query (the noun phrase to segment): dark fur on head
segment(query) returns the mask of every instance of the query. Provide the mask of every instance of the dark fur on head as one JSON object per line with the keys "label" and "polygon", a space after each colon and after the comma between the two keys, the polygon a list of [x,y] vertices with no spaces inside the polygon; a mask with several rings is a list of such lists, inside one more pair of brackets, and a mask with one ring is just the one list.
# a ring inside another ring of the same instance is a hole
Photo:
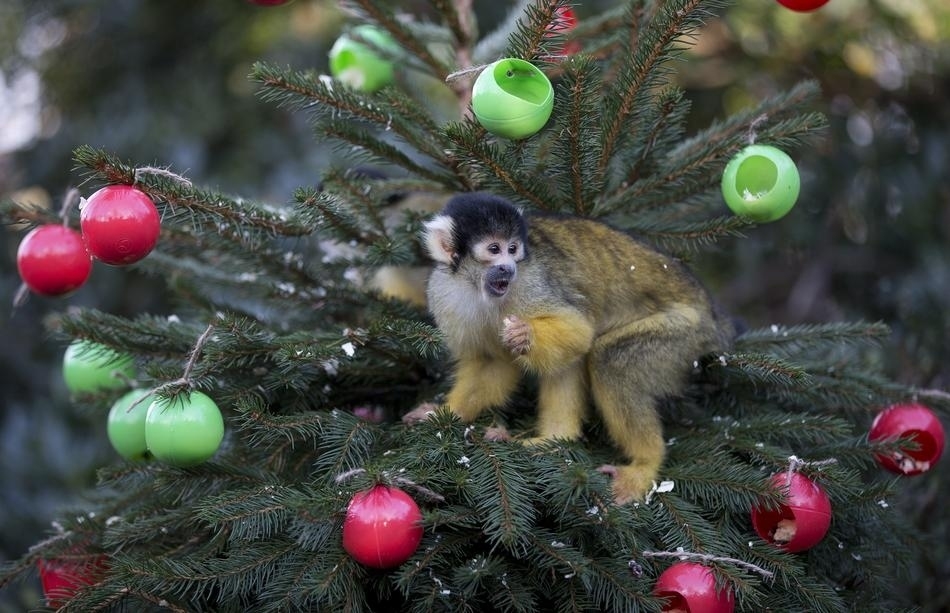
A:
{"label": "dark fur on head", "polygon": [[471,192],[456,195],[448,201],[441,214],[453,219],[453,240],[457,255],[461,258],[468,256],[470,246],[483,238],[490,236],[519,238],[523,245],[527,246],[527,225],[520,211],[510,202],[504,198],[483,192]]}

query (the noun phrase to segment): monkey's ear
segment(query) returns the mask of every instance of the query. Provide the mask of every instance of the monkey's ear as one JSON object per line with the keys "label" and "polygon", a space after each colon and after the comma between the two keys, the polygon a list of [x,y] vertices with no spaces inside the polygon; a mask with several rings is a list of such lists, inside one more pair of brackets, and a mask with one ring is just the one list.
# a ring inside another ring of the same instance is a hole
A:
{"label": "monkey's ear", "polygon": [[424,224],[423,240],[430,257],[437,262],[452,265],[456,263],[457,254],[454,244],[454,223],[452,218],[446,215],[438,215]]}

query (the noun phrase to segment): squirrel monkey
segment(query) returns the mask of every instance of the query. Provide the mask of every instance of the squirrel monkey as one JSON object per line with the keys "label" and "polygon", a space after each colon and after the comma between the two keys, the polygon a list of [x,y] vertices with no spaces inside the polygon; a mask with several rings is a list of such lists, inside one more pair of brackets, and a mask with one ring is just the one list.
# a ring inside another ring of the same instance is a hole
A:
{"label": "squirrel monkey", "polygon": [[[450,410],[468,423],[487,409],[504,405],[525,372],[538,376],[537,437],[526,443],[555,438],[578,439],[591,404],[627,463],[599,469],[613,477],[613,491],[618,504],[643,498],[653,485],[664,457],[665,447],[657,404],[660,399],[680,394],[698,357],[725,348],[731,338],[730,325],[718,317],[708,295],[696,279],[677,261],[600,222],[581,218],[536,215],[527,218],[509,201],[483,192],[455,195],[441,212],[425,224],[423,241],[436,265],[428,281],[428,305],[458,366],[446,401]],[[427,402],[403,417],[407,424],[425,419],[436,407]]]}

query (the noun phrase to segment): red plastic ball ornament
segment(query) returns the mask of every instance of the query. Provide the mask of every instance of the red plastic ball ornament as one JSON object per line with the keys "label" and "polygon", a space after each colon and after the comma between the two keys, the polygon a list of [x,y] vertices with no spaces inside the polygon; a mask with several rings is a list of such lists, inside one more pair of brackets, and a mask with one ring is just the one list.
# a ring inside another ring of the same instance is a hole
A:
{"label": "red plastic ball ornament", "polygon": [[403,491],[395,487],[379,484],[367,490],[355,493],[349,504],[343,526],[342,543],[344,550],[358,562],[366,566],[379,569],[392,568],[405,562],[416,550],[423,536],[422,515],[415,501]]}
{"label": "red plastic ball ornament", "polygon": [[917,475],[929,470],[941,457],[945,443],[945,434],[943,426],[935,414],[926,406],[916,403],[892,405],[878,414],[873,421],[869,434],[869,440],[873,442],[894,441],[901,439],[911,439],[916,443],[917,449],[896,450],[888,455],[880,454],[875,457],[880,465],[891,472],[907,475]]}
{"label": "red plastic ball ornament", "polygon": [[90,253],[102,262],[112,265],[126,265],[139,261],[151,252],[157,242],[160,231],[160,218],[154,203],[144,192],[130,185],[111,185],[98,190],[81,206],[80,222],[83,235]]}
{"label": "red plastic ball ornament", "polygon": [[82,588],[97,583],[102,577],[106,570],[105,557],[100,556],[87,559],[38,560],[37,564],[43,591],[49,608],[58,609],[64,606]]}
{"label": "red plastic ball ornament", "polygon": [[[577,26],[577,18],[574,10],[570,7],[561,7],[556,10],[554,19],[548,27],[546,31],[550,34],[559,34],[568,35]],[[580,42],[576,40],[571,40],[566,42],[564,47],[554,52],[566,55],[571,55],[577,53],[581,48]]]}
{"label": "red plastic ball ornament", "polygon": [[829,0],[777,0],[781,5],[792,10],[800,12],[806,12],[815,10],[827,4]]}
{"label": "red plastic ball ornament", "polygon": [[654,587],[654,595],[668,600],[663,609],[663,613],[733,613],[735,604],[733,594],[729,588],[717,589],[715,577],[709,567],[693,562],[677,562],[661,574]]}
{"label": "red plastic ball ornament", "polygon": [[761,538],[782,548],[789,552],[799,552],[809,549],[820,542],[828,531],[831,521],[831,505],[828,496],[819,485],[799,473],[792,473],[790,483],[787,473],[777,473],[771,477],[771,483],[777,488],[787,493],[785,503],[776,508],[767,508],[757,507],[752,510],[751,517],[754,529]]}
{"label": "red plastic ball ornament", "polygon": [[22,280],[30,290],[38,294],[48,296],[62,296],[82,286],[89,277],[92,267],[92,260],[79,233],[67,227],[57,224],[48,224],[33,229],[23,239],[18,247],[16,259],[18,271]]}

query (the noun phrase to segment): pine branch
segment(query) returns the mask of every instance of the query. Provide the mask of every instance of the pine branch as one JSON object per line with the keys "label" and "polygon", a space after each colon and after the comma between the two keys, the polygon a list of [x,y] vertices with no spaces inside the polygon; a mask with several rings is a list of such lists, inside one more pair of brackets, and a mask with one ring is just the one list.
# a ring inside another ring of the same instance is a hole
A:
{"label": "pine branch", "polygon": [[482,518],[485,537],[492,543],[499,543],[513,550],[528,536],[536,514],[533,504],[534,493],[526,479],[526,474],[517,467],[525,455],[522,450],[509,444],[488,442],[482,439],[475,439],[470,460],[467,465],[471,473],[472,486],[479,495],[472,495],[469,503],[476,508]]}
{"label": "pine branch", "polygon": [[620,68],[617,78],[617,87],[608,89],[604,97],[606,106],[603,116],[605,122],[597,170],[600,175],[605,175],[610,162],[618,148],[622,135],[629,130],[628,122],[638,108],[638,102],[658,85],[665,73],[661,65],[679,52],[684,38],[696,30],[711,10],[719,6],[718,2],[699,0],[671,0],[660,5],[657,13],[645,29],[641,31],[636,48],[632,52],[632,57],[623,56],[623,64],[629,64],[629,69]]}
{"label": "pine branch", "polygon": [[334,83],[328,79],[316,78],[310,73],[280,69],[262,62],[254,63],[250,77],[262,85],[261,97],[265,100],[284,106],[311,111],[318,122],[338,117],[368,124],[383,130],[390,130],[419,152],[429,157],[441,166],[448,167],[450,162],[439,145],[443,140],[438,132],[433,132],[431,121],[416,125],[417,112],[407,118],[393,111],[404,110],[403,106],[390,108],[381,104],[379,100],[361,94],[352,89]]}
{"label": "pine branch", "polygon": [[720,217],[696,222],[654,219],[650,214],[635,216],[621,215],[608,217],[609,221],[616,226],[633,232],[673,251],[695,251],[728,237],[742,237],[744,230],[748,229],[752,224],[746,220],[737,216]]}
{"label": "pine branch", "polygon": [[882,323],[844,322],[845,323],[807,324],[792,326],[773,326],[746,331],[736,339],[735,348],[741,351],[764,348],[773,353],[778,352],[788,355],[809,351],[816,351],[824,348],[835,349],[845,346],[849,347],[868,344],[877,345],[890,335],[890,328]]}

